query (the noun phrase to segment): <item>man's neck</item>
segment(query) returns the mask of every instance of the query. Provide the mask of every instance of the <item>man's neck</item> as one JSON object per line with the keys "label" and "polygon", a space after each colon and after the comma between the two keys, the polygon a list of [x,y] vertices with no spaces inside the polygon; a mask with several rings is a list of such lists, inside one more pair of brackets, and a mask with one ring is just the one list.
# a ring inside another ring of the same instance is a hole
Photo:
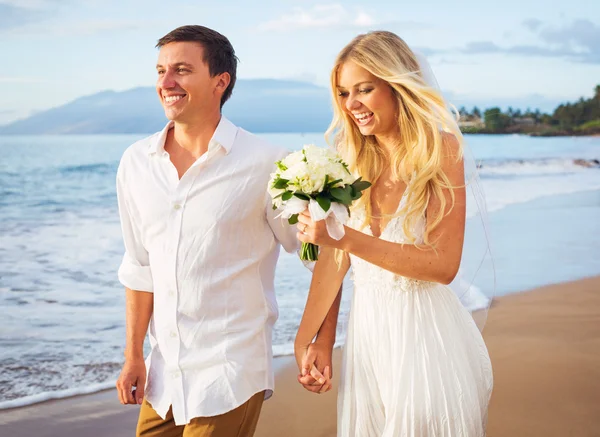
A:
{"label": "man's neck", "polygon": [[202,119],[191,124],[175,122],[173,132],[175,143],[180,147],[184,149],[197,159],[205,153],[208,149],[209,143],[221,119],[221,114],[218,112],[207,117],[203,117]]}

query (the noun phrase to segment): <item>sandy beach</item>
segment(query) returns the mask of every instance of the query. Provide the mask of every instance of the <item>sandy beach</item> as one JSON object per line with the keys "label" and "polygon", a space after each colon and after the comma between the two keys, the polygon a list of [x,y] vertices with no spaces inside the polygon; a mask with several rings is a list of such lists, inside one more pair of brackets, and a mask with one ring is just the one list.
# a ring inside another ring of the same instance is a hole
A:
{"label": "sandy beach", "polygon": [[[568,436],[587,437],[600,436],[600,276],[572,282],[548,286],[499,298],[490,311],[484,334],[494,369],[494,390],[489,412],[488,437],[563,437]],[[119,405],[114,389],[100,393],[47,402],[0,412],[0,436],[29,437],[84,435],[91,437],[124,437],[134,435],[138,407]],[[304,391],[296,382],[297,370],[292,357],[277,358],[276,394],[264,406],[256,437],[335,436],[336,389],[322,396]],[[341,357],[340,350],[335,350],[335,389]]]}

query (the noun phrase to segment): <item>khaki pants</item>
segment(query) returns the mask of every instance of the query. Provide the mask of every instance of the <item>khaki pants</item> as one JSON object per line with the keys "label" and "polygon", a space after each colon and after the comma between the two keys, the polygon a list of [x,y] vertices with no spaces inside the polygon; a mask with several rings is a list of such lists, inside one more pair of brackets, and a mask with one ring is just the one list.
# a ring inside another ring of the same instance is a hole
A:
{"label": "khaki pants", "polygon": [[157,413],[145,399],[140,410],[136,434],[137,437],[252,437],[255,432],[264,398],[264,392],[259,392],[238,408],[218,416],[193,418],[187,425],[175,425],[171,408],[169,410],[164,421]]}

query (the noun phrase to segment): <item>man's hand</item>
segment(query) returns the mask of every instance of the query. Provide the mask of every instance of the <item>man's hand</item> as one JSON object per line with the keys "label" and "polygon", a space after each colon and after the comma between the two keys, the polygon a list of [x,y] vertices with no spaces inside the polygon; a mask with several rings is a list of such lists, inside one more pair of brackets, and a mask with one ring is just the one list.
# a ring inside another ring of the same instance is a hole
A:
{"label": "man's hand", "polygon": [[303,352],[299,366],[302,373],[298,375],[298,382],[302,384],[305,389],[314,393],[324,393],[332,389],[332,383],[331,379],[333,375],[332,368],[332,345],[319,342],[318,340],[310,344]]}
{"label": "man's hand", "polygon": [[128,359],[125,363],[116,384],[119,399],[122,404],[142,404],[143,400],[146,380],[146,367],[143,357],[133,359]]}

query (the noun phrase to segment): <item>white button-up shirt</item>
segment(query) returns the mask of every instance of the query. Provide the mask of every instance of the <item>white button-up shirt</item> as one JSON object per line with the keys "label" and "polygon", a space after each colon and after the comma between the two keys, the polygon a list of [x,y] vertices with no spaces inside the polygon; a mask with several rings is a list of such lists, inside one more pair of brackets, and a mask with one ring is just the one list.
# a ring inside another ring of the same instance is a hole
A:
{"label": "white button-up shirt", "polygon": [[179,180],[177,171],[163,147],[171,122],[163,131],[131,145],[124,153],[117,174],[117,193],[126,254],[119,269],[119,280],[127,288],[154,293],[154,309],[149,329],[151,351],[147,361],[148,377],[145,397],[163,419],[171,405],[176,425],[187,424],[192,418],[219,415],[238,407],[256,393],[265,390],[268,398],[274,387],[272,364],[272,331],[278,312],[274,291],[274,274],[280,243],[289,251],[297,250],[296,228],[275,217],[266,188],[275,162],[289,153],[284,149],[272,146],[222,117],[205,154],[199,158]]}

